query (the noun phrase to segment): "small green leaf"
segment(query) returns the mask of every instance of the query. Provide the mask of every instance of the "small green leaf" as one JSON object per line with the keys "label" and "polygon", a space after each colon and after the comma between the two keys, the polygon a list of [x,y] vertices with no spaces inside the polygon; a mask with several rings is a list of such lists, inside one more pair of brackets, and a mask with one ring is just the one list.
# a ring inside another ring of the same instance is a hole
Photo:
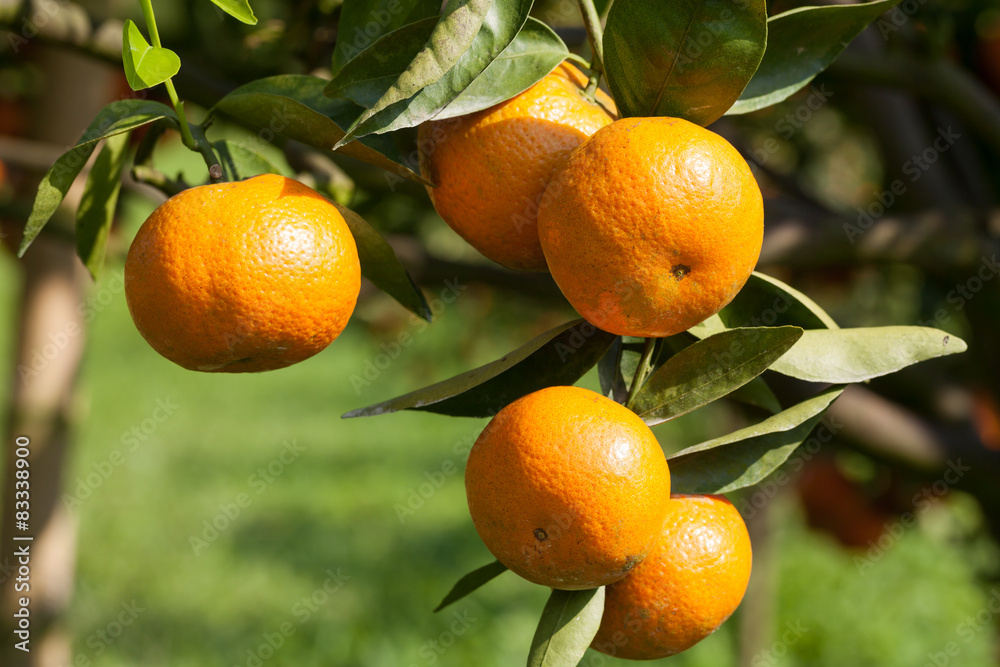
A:
{"label": "small green leaf", "polygon": [[[344,135],[344,130],[360,112],[360,108],[348,101],[331,99],[324,96],[322,91],[327,82],[321,78],[304,75],[280,75],[256,80],[232,91],[216,104],[214,111],[227,114],[257,132],[260,140],[266,142],[279,135],[325,150],[330,150]],[[369,137],[342,147],[340,153],[381,168],[393,174],[428,185],[427,181],[404,164],[391,137]]]}
{"label": "small green leaf", "polygon": [[[790,325],[808,329],[835,329],[839,327],[828,314],[806,295],[776,279],[755,271],[736,298],[718,314],[727,327],[768,326]],[[699,336],[699,330],[692,328],[691,333]]]}
{"label": "small green leaf", "polygon": [[369,119],[394,104],[408,100],[423,89],[441,79],[471,47],[480,30],[488,13],[497,4],[492,0],[449,0],[424,47],[414,56],[407,67],[372,106],[366,110],[348,130],[347,135],[340,143],[347,143],[356,135],[359,127]]}
{"label": "small green leaf", "polygon": [[737,102],[728,110],[727,115],[743,114],[781,102],[805,86],[819,73],[832,63],[843,50],[867,25],[897,4],[901,0],[881,0],[877,2],[796,8],[772,17],[768,21],[767,47],[759,67]]}
{"label": "small green leaf", "polygon": [[467,49],[452,67],[437,80],[410,97],[388,106],[375,113],[365,112],[352,127],[342,143],[352,136],[357,137],[388,132],[416,126],[434,117],[472,85],[475,81],[514,39],[527,20],[533,0],[495,0],[490,5],[481,29]]}
{"label": "small green leaf", "polygon": [[544,608],[532,642],[527,663],[528,667],[576,667],[598,631],[604,609],[605,588],[573,591],[554,589]]}
{"label": "small green leaf", "polygon": [[570,55],[567,47],[555,32],[542,22],[530,17],[514,39],[477,79],[434,116],[434,120],[441,120],[477,112],[505,101],[523,92],[542,79]]}
{"label": "small green leaf", "polygon": [[275,164],[264,155],[238,142],[229,140],[219,140],[211,144],[218,155],[226,178],[231,181],[243,180],[261,174],[268,173],[289,176],[293,175],[288,171]]}
{"label": "small green leaf", "polygon": [[[342,5],[337,25],[337,38],[332,59],[332,72],[336,75],[345,64],[372,45],[375,40],[403,26],[431,17],[436,17],[441,8],[441,0],[350,0]],[[412,57],[416,49],[406,52]],[[425,40],[417,48],[427,41]]]}
{"label": "small green leaf", "polygon": [[180,68],[181,62],[177,54],[163,47],[154,47],[149,44],[133,21],[126,20],[123,32],[123,62],[126,79],[133,90],[138,91],[158,85],[176,75]]}
{"label": "small green leaf", "polygon": [[673,0],[616,0],[611,6],[604,35],[605,65],[609,86],[622,116],[666,116],[679,117],[704,126],[719,118],[737,100],[756,70],[764,53],[767,36],[766,6],[764,0]]}
{"label": "small green leaf", "polygon": [[433,611],[436,613],[444,608],[470,594],[507,570],[506,566],[496,560],[461,577]]}
{"label": "small green leaf", "polygon": [[843,391],[844,386],[834,386],[815,396],[759,423],[724,436],[686,449],[668,458],[671,475],[671,492],[676,493],[720,494],[757,484],[777,469],[808,436],[829,406]]}
{"label": "small green leaf", "polygon": [[74,147],[61,156],[43,178],[39,186],[32,210],[27,221],[18,255],[22,256],[58,208],[72,184],[94,151],[99,141],[128,131],[163,118],[169,119],[176,128],[177,118],[173,110],[159,102],[132,99],[116,101],[106,106],[95,118]]}
{"label": "small green leaf", "polygon": [[332,202],[342,214],[349,227],[357,245],[363,275],[377,287],[391,296],[406,308],[428,321],[431,319],[431,311],[422,292],[404,267],[393,249],[381,234],[358,214],[342,205]]}
{"label": "small green leaf", "polygon": [[598,362],[615,339],[614,335],[601,330],[579,318],[542,334],[499,360],[449,379],[390,400],[346,413],[343,418],[380,415],[406,409],[417,409],[455,416],[482,417],[493,416],[503,407],[520,397],[545,387],[573,384]]}
{"label": "small green leaf", "polygon": [[125,132],[107,139],[96,160],[88,176],[81,202],[77,213],[76,240],[77,253],[94,279],[98,278],[105,259],[108,237],[113,221],[121,185],[121,175],[128,147],[129,133]]}
{"label": "small green leaf", "polygon": [[797,327],[727,329],[693,344],[674,355],[655,371],[642,386],[629,407],[650,426],[672,419],[725,396],[758,376],[795,344],[804,333]]}
{"label": "small green leaf", "polygon": [[845,383],[860,382],[891,373],[916,363],[938,357],[964,352],[968,348],[964,340],[937,329],[913,326],[888,326],[880,327],[807,331],[788,353],[772,365],[771,370],[803,380],[826,383]]}
{"label": "small green leaf", "polygon": [[257,20],[249,3],[248,0],[212,0],[213,3],[227,13],[245,24],[252,25],[257,25]]}

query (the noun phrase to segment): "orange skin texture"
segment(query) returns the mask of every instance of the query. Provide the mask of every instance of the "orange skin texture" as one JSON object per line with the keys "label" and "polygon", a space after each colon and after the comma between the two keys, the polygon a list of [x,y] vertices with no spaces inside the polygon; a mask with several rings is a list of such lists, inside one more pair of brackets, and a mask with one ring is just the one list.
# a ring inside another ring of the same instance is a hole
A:
{"label": "orange skin texture", "polygon": [[469,454],[465,480],[470,513],[475,527],[486,546],[504,565],[528,581],[560,589],[587,589],[606,585],[623,577],[645,557],[660,533],[670,486],[669,470],[663,452],[649,428],[633,412],[595,392],[583,388],[559,386],[543,389],[518,399],[500,411],[481,434]]}
{"label": "orange skin texture", "polygon": [[763,236],[763,204],[760,190],[745,160],[724,138],[685,120],[670,118],[624,118],[600,130],[570,156],[553,177],[540,204],[538,219],[539,238],[551,273],[568,301],[591,323],[614,334],[647,337],[665,337],[684,331],[714,314],[731,301],[749,278],[759,258]]}
{"label": "orange skin texture", "polygon": [[140,228],[128,252],[124,273],[126,300],[137,330],[158,353],[187,369],[210,372],[254,372],[287,367],[320,352],[343,331],[353,311],[360,288],[360,265],[356,246],[347,224],[337,209],[319,194],[295,180],[275,175],[262,175],[240,182],[200,186],[183,191],[157,208]]}
{"label": "orange skin texture", "polygon": [[668,510],[661,536],[648,557],[624,579],[606,589],[605,609],[600,628],[591,645],[595,650],[624,659],[651,660],[669,656],[684,651],[714,632],[739,606],[749,581],[752,559],[750,539],[745,525],[738,512],[725,497],[706,495],[673,495],[667,503]]}
{"label": "orange skin texture", "polygon": [[421,171],[437,188],[427,188],[435,208],[448,225],[486,257],[508,268],[531,271],[546,271],[546,263],[538,240],[536,223],[538,203],[555,168],[575,148],[599,129],[611,123],[615,103],[600,90],[596,96],[603,106],[588,101],[581,95],[589,79],[572,65],[563,63],[534,86],[505,102],[483,111],[456,118],[426,123],[418,131]]}

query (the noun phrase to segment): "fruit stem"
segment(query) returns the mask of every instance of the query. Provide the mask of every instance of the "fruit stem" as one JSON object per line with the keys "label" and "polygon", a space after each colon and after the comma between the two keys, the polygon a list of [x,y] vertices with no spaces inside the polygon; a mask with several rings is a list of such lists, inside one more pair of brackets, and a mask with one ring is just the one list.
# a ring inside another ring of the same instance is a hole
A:
{"label": "fruit stem", "polygon": [[625,406],[631,409],[635,398],[648,376],[652,369],[652,359],[656,344],[659,339],[650,337],[645,338],[644,349],[631,384]]}
{"label": "fruit stem", "polygon": [[[218,182],[223,177],[223,171],[216,156],[203,132],[199,131],[197,139],[188,122],[184,109],[184,103],[180,100],[171,78],[164,82],[168,95],[177,115],[183,143],[188,148],[201,154],[205,161],[208,168],[211,181]],[[153,48],[162,48],[161,40],[159,35],[151,0],[140,0],[142,11],[145,18]]]}
{"label": "fruit stem", "polygon": [[592,73],[584,94],[591,98],[596,91],[599,80],[604,71],[603,32],[600,17],[592,0],[578,0],[592,53],[592,59],[590,66]]}

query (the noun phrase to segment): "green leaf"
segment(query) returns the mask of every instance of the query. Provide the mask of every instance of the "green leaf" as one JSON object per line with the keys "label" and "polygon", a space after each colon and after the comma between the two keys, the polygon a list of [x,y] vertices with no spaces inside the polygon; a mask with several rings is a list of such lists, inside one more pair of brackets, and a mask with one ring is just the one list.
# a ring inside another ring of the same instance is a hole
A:
{"label": "green leaf", "polygon": [[604,35],[605,67],[609,86],[622,116],[666,116],[679,117],[704,126],[719,118],[737,100],[756,70],[764,53],[767,36],[766,8],[764,0],[673,0],[616,0],[611,6]]}
{"label": "green leaf", "polygon": [[60,157],[42,179],[28,220],[25,227],[23,239],[17,255],[21,257],[58,208],[70,187],[94,151],[99,141],[128,131],[163,118],[170,119],[176,127],[177,118],[173,110],[159,102],[132,99],[113,102],[100,111],[76,145]]}
{"label": "green leaf", "polygon": [[[734,300],[718,314],[727,327],[768,326],[790,325],[808,329],[837,329],[837,325],[829,315],[806,295],[776,279],[754,271],[750,279]],[[699,329],[692,328],[691,333],[699,335]]]}
{"label": "green leaf", "polygon": [[604,610],[605,588],[575,591],[553,590],[544,608],[532,642],[527,663],[528,667],[576,667],[598,631]]}
{"label": "green leaf", "polygon": [[[414,95],[373,113],[366,112],[352,127],[343,143],[351,136],[361,136],[383,133],[415,126],[434,117],[446,106],[472,85],[475,81],[514,39],[528,17],[533,0],[495,0],[490,6],[481,29],[469,47],[449,70],[435,82],[423,88]],[[379,108],[381,102],[373,108]]]}
{"label": "green leaf", "polygon": [[121,185],[121,175],[128,147],[129,133],[125,132],[107,139],[96,160],[88,176],[81,202],[77,213],[76,240],[77,253],[94,279],[98,278],[104,262],[109,234],[113,221]]}
{"label": "green leaf", "polygon": [[[349,0],[342,5],[337,26],[338,33],[332,60],[332,72],[336,74],[349,61],[372,45],[375,40],[405,25],[424,19],[437,16],[441,8],[441,0]],[[415,50],[406,52],[412,57]]]}
{"label": "green leaf", "polygon": [[649,425],[654,425],[684,414],[729,394],[758,376],[795,344],[803,334],[802,328],[784,327],[769,328],[759,327],[726,330],[690,345],[670,358],[651,375],[642,386],[629,407]]}
{"label": "green leaf", "polygon": [[152,46],[147,42],[134,22],[126,19],[123,31],[123,49],[122,53],[124,69],[127,81],[133,90],[138,91],[158,85],[176,75],[180,68],[181,62],[177,54],[165,48]]}
{"label": "green leaf", "polygon": [[431,311],[423,294],[404,267],[393,249],[381,234],[358,214],[342,205],[332,202],[342,214],[349,227],[357,245],[363,275],[377,287],[391,296],[406,308],[428,321],[431,319]]}
{"label": "green leaf", "polygon": [[329,97],[347,99],[366,109],[374,106],[398,78],[405,72],[417,53],[428,43],[438,23],[438,17],[430,17],[402,26],[378,39],[370,46],[345,64],[329,82],[324,89],[324,94]]}
{"label": "green leaf", "polygon": [[497,560],[496,560],[463,576],[458,581],[433,611],[437,612],[473,592],[507,570],[505,566]]}
{"label": "green leaf", "polygon": [[771,370],[803,380],[827,383],[845,383],[860,382],[891,373],[916,363],[938,357],[964,352],[968,347],[962,339],[937,329],[914,326],[888,326],[880,327],[807,331],[786,355],[772,365]]}
{"label": "green leaf", "polygon": [[289,176],[293,174],[275,164],[260,152],[253,150],[238,142],[229,140],[221,140],[212,143],[211,145],[218,155],[226,177],[230,181],[243,180],[261,174],[268,173]]}
{"label": "green leaf", "polygon": [[796,8],[772,17],[768,21],[767,47],[759,67],[737,102],[728,110],[727,115],[743,114],[781,102],[805,86],[819,73],[832,63],[843,50],[869,23],[897,4],[900,0],[881,0],[877,2]]}
{"label": "green leaf", "polygon": [[765,380],[761,377],[757,377],[728,395],[728,398],[744,404],[759,408],[772,414],[776,414],[781,411],[781,404]]}
{"label": "green leaf", "polygon": [[520,397],[545,387],[573,384],[597,363],[614,341],[615,336],[596,328],[581,318],[559,326],[542,334],[500,359],[452,378],[387,401],[346,413],[343,418],[380,415],[406,409],[417,409],[455,416],[482,417],[493,416],[503,407]]}
{"label": "green leaf", "polygon": [[231,16],[248,25],[257,25],[257,20],[249,3],[248,0],[212,0],[213,3]]}
{"label": "green leaf", "polygon": [[477,79],[433,117],[436,121],[477,112],[505,101],[523,92],[542,79],[569,56],[569,51],[559,36],[544,23],[530,17],[514,39]]}
{"label": "green leaf", "polygon": [[[268,142],[278,135],[329,151],[344,135],[344,130],[360,112],[359,107],[345,100],[335,100],[325,97],[322,91],[327,82],[321,78],[304,75],[278,75],[257,80],[232,91],[215,105],[214,111],[227,114],[256,131],[261,141]],[[402,162],[391,137],[369,137],[341,148],[340,153],[376,166],[395,174],[425,184],[429,183]]]}
{"label": "green leaf", "polygon": [[720,494],[757,484],[779,467],[808,436],[827,408],[843,391],[843,386],[834,386],[815,396],[759,423],[724,436],[686,449],[668,458],[671,475],[671,492],[678,493]]}
{"label": "green leaf", "polygon": [[368,108],[349,129],[342,143],[349,141],[358,133],[360,127],[369,119],[394,104],[408,100],[423,89],[441,79],[472,46],[483,25],[487,14],[497,6],[509,3],[496,0],[449,0],[424,47],[415,55],[406,68],[391,84],[375,103]]}

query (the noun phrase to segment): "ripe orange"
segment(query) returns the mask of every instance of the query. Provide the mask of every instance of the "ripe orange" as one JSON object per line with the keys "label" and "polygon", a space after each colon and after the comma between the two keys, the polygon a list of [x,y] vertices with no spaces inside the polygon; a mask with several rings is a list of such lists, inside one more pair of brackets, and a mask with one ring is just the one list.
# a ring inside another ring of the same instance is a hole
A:
{"label": "ripe orange", "polygon": [[535,85],[506,102],[473,114],[422,125],[417,133],[422,173],[438,187],[427,189],[438,213],[463,238],[488,258],[510,268],[534,271],[546,271],[546,263],[538,241],[536,222],[538,205],[554,169],[569,152],[597,130],[612,122],[613,101],[599,90],[596,104],[582,97],[588,78],[570,64],[563,63]]}
{"label": "ripe orange", "polygon": [[651,431],[633,412],[597,393],[583,388],[559,386],[543,389],[518,399],[500,411],[481,434],[469,454],[465,480],[470,513],[478,533],[489,550],[512,571],[533,582],[560,589],[589,589],[617,581],[642,561],[661,531],[670,484],[669,471],[664,455]]}
{"label": "ripe orange", "polygon": [[658,659],[684,651],[714,632],[735,610],[741,602],[749,580],[752,559],[750,539],[741,516],[728,500],[721,496],[701,495],[673,495],[667,503],[668,510],[661,536],[650,554],[632,573],[606,589],[605,609],[600,628],[591,646],[601,652],[622,658],[640,660]]}
{"label": "ripe orange", "polygon": [[752,273],[759,256],[763,235],[763,209],[761,192],[745,160],[725,139],[684,119],[662,118],[624,118],[602,129],[570,155],[553,177],[540,204],[538,219],[539,236],[550,271],[566,298],[586,320],[613,334],[637,336],[669,336],[685,330],[714,314],[733,299]]}
{"label": "ripe orange", "polygon": [[262,175],[240,182],[200,186],[183,191],[158,207],[140,228],[128,252],[124,273],[126,301],[138,331],[158,353],[187,369],[212,372],[253,372],[280,368],[299,362],[321,351],[341,333],[353,311],[360,288],[360,266],[356,245],[347,225],[336,208],[315,191],[294,180],[274,175]]}

